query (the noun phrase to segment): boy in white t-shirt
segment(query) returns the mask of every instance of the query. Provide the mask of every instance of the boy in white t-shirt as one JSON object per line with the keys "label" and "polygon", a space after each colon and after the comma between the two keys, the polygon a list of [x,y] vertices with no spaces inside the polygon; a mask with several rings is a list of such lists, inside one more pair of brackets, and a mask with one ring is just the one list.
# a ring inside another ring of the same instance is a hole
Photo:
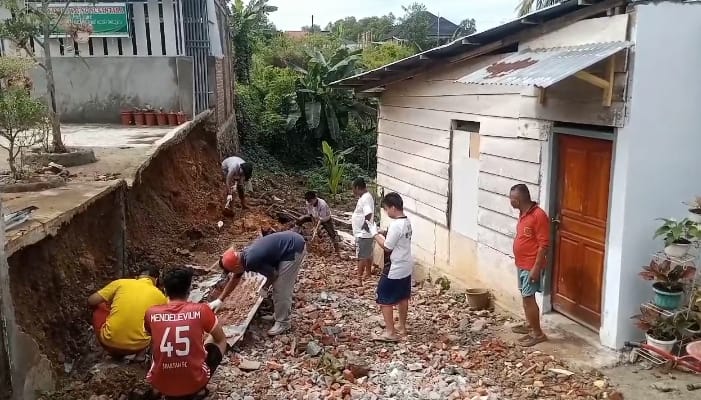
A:
{"label": "boy in white t-shirt", "polygon": [[375,206],[373,196],[368,192],[366,183],[363,178],[356,178],[353,183],[353,193],[358,199],[357,204],[352,216],[351,222],[356,245],[356,254],[358,262],[358,277],[359,285],[362,286],[364,278],[369,278],[371,274],[373,255],[373,236],[369,230],[369,226],[374,224],[374,214]]}
{"label": "boy in white t-shirt", "polygon": [[[385,265],[377,289],[377,302],[381,308],[386,327],[383,334],[374,336],[372,340],[388,342],[395,342],[399,340],[398,334],[402,336],[407,334],[406,325],[409,301],[411,294],[411,283],[413,268],[413,260],[411,250],[412,227],[410,222],[403,212],[403,201],[400,195],[396,193],[389,193],[382,199],[382,207],[392,220],[385,235],[379,234],[374,224],[369,226],[370,232],[385,251]],[[398,308],[399,318],[399,324],[395,331],[393,311],[394,306]]]}

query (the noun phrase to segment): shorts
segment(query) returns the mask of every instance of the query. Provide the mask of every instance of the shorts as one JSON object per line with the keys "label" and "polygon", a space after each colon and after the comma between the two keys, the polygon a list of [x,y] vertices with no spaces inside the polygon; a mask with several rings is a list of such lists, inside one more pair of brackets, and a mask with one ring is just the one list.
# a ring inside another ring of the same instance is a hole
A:
{"label": "shorts", "polygon": [[391,279],[383,274],[380,279],[377,289],[377,296],[376,300],[377,304],[385,306],[392,306],[397,304],[404,300],[410,299],[411,295],[411,275],[404,278],[396,279]]}
{"label": "shorts", "polygon": [[148,346],[138,350],[119,349],[108,345],[103,342],[102,335],[102,329],[105,324],[110,313],[110,306],[104,302],[96,306],[93,312],[92,325],[98,342],[109,355],[116,358],[119,358],[140,353],[142,351]]}
{"label": "shorts", "polygon": [[530,271],[521,268],[517,268],[518,287],[521,293],[522,298],[534,296],[538,292],[542,292],[542,285],[544,274],[542,271],[539,281],[534,283],[530,281]]}
{"label": "shorts", "polygon": [[374,247],[374,238],[356,238],[356,255],[358,260],[369,260],[373,259]]}
{"label": "shorts", "polygon": [[[210,371],[210,380],[223,359],[223,355],[220,349],[216,344],[212,343],[205,344],[206,357],[205,362],[208,367]],[[165,400],[192,400],[204,398],[204,397],[200,395],[201,391],[206,388],[206,384],[202,389],[200,389],[195,393],[190,395],[184,396],[165,396]]]}

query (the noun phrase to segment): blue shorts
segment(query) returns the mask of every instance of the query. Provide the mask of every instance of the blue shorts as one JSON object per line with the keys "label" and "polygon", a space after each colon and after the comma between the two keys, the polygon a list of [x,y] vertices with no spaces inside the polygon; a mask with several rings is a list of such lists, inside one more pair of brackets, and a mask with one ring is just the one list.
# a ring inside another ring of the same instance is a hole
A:
{"label": "blue shorts", "polygon": [[530,271],[521,268],[517,268],[518,286],[522,297],[529,297],[533,296],[538,292],[542,292],[542,285],[544,274],[542,271],[539,281],[534,283],[530,281]]}
{"label": "blue shorts", "polygon": [[400,279],[391,279],[383,274],[380,279],[377,289],[377,295],[376,302],[380,305],[384,305],[388,306],[397,304],[404,300],[410,299],[411,295],[411,275]]}

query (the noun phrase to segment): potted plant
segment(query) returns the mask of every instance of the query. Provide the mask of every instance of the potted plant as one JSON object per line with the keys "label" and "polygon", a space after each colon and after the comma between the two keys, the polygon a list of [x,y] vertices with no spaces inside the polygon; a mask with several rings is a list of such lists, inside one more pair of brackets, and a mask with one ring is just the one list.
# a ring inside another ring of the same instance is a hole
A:
{"label": "potted plant", "polygon": [[693,338],[698,336],[701,332],[701,324],[694,313],[690,312],[681,312],[676,315],[675,318],[676,319],[675,323],[677,326],[679,331],[680,337],[685,338]]}
{"label": "potted plant", "polygon": [[157,124],[160,126],[164,126],[168,125],[168,119],[167,115],[163,110],[161,107],[156,115],[157,120]]}
{"label": "potted plant", "polygon": [[134,124],[138,126],[142,126],[146,125],[145,118],[145,113],[144,109],[138,108],[136,108],[133,113],[134,117]]}
{"label": "potted plant", "polygon": [[178,125],[185,123],[188,120],[186,114],[183,112],[181,111],[177,113],[177,121]]}
{"label": "potted plant", "polygon": [[175,126],[179,125],[178,124],[178,121],[177,114],[175,111],[171,111],[167,114],[168,124],[168,125]]}
{"label": "potted plant", "polygon": [[653,303],[662,309],[671,310],[677,309],[681,304],[684,286],[682,281],[694,277],[696,270],[694,267],[688,265],[676,264],[669,260],[664,260],[658,261],[653,259],[649,265],[641,267],[644,269],[638,274],[644,279],[650,281],[655,281],[653,288],[655,295]]}
{"label": "potted plant", "polygon": [[120,112],[121,121],[122,125],[132,125],[134,117],[134,110],[124,109]]}
{"label": "potted plant", "polygon": [[660,219],[664,223],[655,231],[654,238],[663,237],[665,245],[665,253],[670,257],[680,258],[686,255],[693,240],[701,236],[698,225],[687,218],[678,221],[671,219]]}
{"label": "potted plant", "polygon": [[144,112],[145,118],[145,124],[148,126],[155,126],[157,125],[156,114],[155,110],[149,105],[146,105],[145,108]]}
{"label": "potted plant", "polygon": [[666,352],[671,352],[678,339],[678,330],[675,324],[675,318],[669,317],[663,317],[656,312],[643,307],[641,307],[641,314],[632,317],[636,320],[637,327],[644,331],[646,335],[646,343],[651,346]]}
{"label": "potted plant", "polygon": [[701,222],[701,196],[696,196],[694,200],[688,203],[684,203],[689,207],[689,219],[695,223],[700,224]]}

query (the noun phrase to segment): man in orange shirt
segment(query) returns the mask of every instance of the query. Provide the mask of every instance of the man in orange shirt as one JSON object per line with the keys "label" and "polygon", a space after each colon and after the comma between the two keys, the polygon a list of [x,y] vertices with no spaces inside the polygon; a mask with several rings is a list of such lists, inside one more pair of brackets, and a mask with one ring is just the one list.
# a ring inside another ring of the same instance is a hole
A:
{"label": "man in orange shirt", "polygon": [[511,330],[524,336],[518,340],[523,347],[531,347],[548,339],[540,327],[540,310],[535,298],[535,294],[542,291],[541,285],[546,264],[546,255],[548,250],[550,237],[550,221],[546,213],[532,200],[527,185],[519,184],[512,187],[510,191],[510,202],[512,207],[519,210],[520,214],[516,229],[513,248],[518,277],[518,285],[523,301],[523,306],[528,326],[516,326]]}

